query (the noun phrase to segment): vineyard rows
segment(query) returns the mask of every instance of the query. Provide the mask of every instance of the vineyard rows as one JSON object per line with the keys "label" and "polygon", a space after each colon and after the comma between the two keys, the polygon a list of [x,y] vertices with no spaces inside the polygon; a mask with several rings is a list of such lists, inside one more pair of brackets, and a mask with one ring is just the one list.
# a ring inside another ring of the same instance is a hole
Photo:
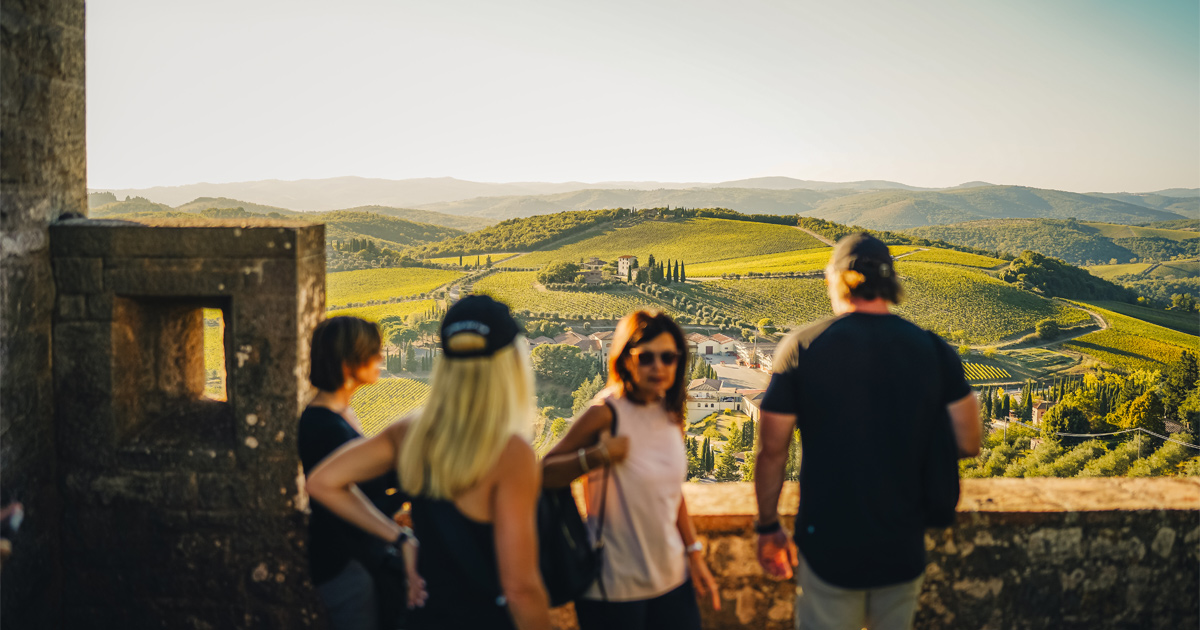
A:
{"label": "vineyard rows", "polygon": [[[1003,443],[985,452],[975,459],[964,461],[961,472],[964,477],[1102,477],[1125,476],[1142,477],[1181,474],[1195,475],[1200,473],[1200,452],[1178,443],[1165,441],[1156,449],[1153,444],[1160,441],[1143,436],[1128,439],[1111,447],[1099,439],[1094,439],[1066,448],[1052,442],[1044,442],[1022,454],[1013,444]],[[1186,434],[1173,434],[1171,438],[1183,442],[1190,442],[1190,436]],[[1144,456],[1139,458],[1139,448]]]}
{"label": "vineyard rows", "polygon": [[676,315],[680,314],[669,305],[633,291],[540,291],[534,287],[537,272],[502,272],[489,275],[476,282],[473,289],[475,293],[488,295],[507,304],[515,311],[530,311],[536,313],[557,313],[559,317],[589,317],[595,319],[609,319],[621,317],[639,308],[650,307],[661,309]]}
{"label": "vineyard rows", "polygon": [[1183,333],[1091,305],[1083,305],[1101,314],[1108,322],[1109,328],[1082,336],[1064,343],[1064,347],[1092,356],[1110,365],[1130,370],[1144,369],[1160,370],[1168,363],[1176,360],[1185,349],[1195,350],[1200,347],[1200,337]]}
{"label": "vineyard rows", "polygon": [[643,265],[651,254],[658,260],[683,260],[688,266],[688,275],[695,276],[692,266],[704,262],[745,257],[748,251],[766,254],[824,247],[820,242],[800,230],[789,226],[709,218],[694,218],[684,220],[643,222],[631,227],[610,230],[603,234],[560,246],[554,250],[530,253],[511,263],[523,267],[538,267],[553,262],[578,262],[594,256],[609,262],[622,255],[635,255]]}
{"label": "vineyard rows", "polygon": [[967,362],[969,363],[962,363],[968,380],[976,381],[1006,379],[1011,378],[1011,374],[1007,370],[993,366]]}
{"label": "vineyard rows", "polygon": [[376,322],[386,317],[397,316],[403,318],[413,314],[422,313],[431,309],[437,304],[434,300],[417,300],[388,304],[383,304],[341,309],[327,312],[327,317],[342,316],[353,316]]}
{"label": "vineyard rows", "polygon": [[[906,262],[923,262],[951,264],[979,268],[993,268],[1007,263],[1006,261],[992,257],[957,251],[933,248],[904,257]],[[893,246],[893,250],[898,249]]]}
{"label": "vineyard rows", "polygon": [[515,253],[492,253],[479,255],[473,254],[458,256],[441,257],[426,259],[424,262],[435,264],[457,266],[460,264],[460,258],[463,265],[476,265],[478,259],[478,264],[482,265],[486,263],[488,256],[490,256],[494,265],[518,255]]}
{"label": "vineyard rows", "polygon": [[[904,281],[905,297],[896,311],[920,326],[942,332],[961,331],[974,343],[991,342],[1033,328],[1041,319],[1054,318],[1063,327],[1091,321],[1086,313],[1029,293],[975,270],[928,263],[910,263],[901,261],[896,266]],[[819,278],[753,279],[720,280],[685,286],[671,285],[671,289],[709,304],[737,319],[753,323],[767,316],[783,327],[801,325],[832,314],[823,280]]]}
{"label": "vineyard rows", "polygon": [[421,381],[403,378],[382,378],[374,384],[360,388],[351,401],[351,407],[360,420],[364,434],[369,437],[374,435],[422,404],[428,396],[429,386]]}
{"label": "vineyard rows", "polygon": [[411,267],[401,267],[339,272],[328,274],[326,278],[326,304],[332,306],[343,306],[354,303],[362,304],[370,301],[409,297],[429,292],[444,284],[454,281],[464,275],[457,271]]}

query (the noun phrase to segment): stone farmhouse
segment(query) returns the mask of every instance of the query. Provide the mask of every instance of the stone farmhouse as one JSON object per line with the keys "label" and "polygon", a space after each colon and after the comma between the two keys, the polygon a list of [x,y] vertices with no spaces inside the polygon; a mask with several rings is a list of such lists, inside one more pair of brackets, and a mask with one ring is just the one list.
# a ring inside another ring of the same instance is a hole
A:
{"label": "stone farmhouse", "polygon": [[619,256],[617,260],[618,268],[618,275],[622,277],[629,277],[631,268],[637,263],[637,257],[630,255]]}

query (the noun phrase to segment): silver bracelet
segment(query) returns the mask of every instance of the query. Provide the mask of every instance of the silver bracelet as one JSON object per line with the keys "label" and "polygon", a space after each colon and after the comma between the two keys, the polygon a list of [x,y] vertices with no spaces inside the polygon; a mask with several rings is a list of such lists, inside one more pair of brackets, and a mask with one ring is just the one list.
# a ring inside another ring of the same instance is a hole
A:
{"label": "silver bracelet", "polygon": [[590,470],[586,458],[586,448],[580,448],[577,452],[577,456],[583,472],[586,473]]}

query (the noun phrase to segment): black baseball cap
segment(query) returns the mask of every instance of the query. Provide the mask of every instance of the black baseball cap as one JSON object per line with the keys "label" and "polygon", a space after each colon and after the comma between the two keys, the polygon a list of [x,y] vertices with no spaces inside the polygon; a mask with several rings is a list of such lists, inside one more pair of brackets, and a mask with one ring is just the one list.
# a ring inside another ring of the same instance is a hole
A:
{"label": "black baseball cap", "polygon": [[855,270],[868,278],[888,278],[894,276],[893,260],[888,247],[877,238],[865,232],[860,232],[845,236],[838,241],[833,250],[830,263],[835,271]]}
{"label": "black baseball cap", "polygon": [[485,295],[471,295],[460,300],[450,307],[442,321],[440,333],[442,349],[447,357],[455,358],[491,356],[501,349],[511,344],[522,331],[512,316],[508,306]]}

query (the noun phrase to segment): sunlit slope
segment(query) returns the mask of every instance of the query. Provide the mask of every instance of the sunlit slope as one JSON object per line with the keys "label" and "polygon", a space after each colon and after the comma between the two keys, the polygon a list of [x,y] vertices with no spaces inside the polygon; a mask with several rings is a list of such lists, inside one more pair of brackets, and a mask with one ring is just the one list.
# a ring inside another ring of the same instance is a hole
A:
{"label": "sunlit slope", "polygon": [[375,435],[414,409],[422,405],[428,396],[429,386],[420,381],[402,378],[382,378],[374,384],[360,388],[351,400],[351,407],[360,420],[364,434],[369,437]]}
{"label": "sunlit slope", "polygon": [[[547,251],[534,252],[508,262],[508,266],[535,267],[558,261],[576,262],[594,256],[606,261],[611,261],[622,255],[635,255],[643,265],[651,254],[658,260],[681,260],[688,265],[719,260],[823,247],[822,243],[800,230],[790,226],[712,218],[692,218],[666,221],[645,221],[628,228],[608,228],[601,234],[566,244]],[[689,268],[689,275],[696,273]]]}
{"label": "sunlit slope", "polygon": [[342,316],[353,316],[376,322],[388,317],[398,317],[405,318],[411,315],[426,313],[433,311],[437,304],[434,300],[414,300],[387,304],[368,305],[327,311],[327,317]]}
{"label": "sunlit slope", "polygon": [[1115,367],[1131,370],[1141,369],[1158,370],[1178,358],[1185,349],[1195,352],[1200,349],[1200,337],[1170,329],[1093,305],[1083,304],[1104,317],[1109,325],[1108,329],[1095,332],[1064,343],[1064,347],[1092,356]]}
{"label": "sunlit slope", "polygon": [[1087,222],[1083,224],[1096,230],[1099,235],[1112,239],[1123,238],[1165,238],[1177,241],[1200,238],[1200,232],[1194,231],[1157,228],[1094,222]]}
{"label": "sunlit slope", "polygon": [[1098,301],[1089,303],[1095,306],[1156,325],[1192,335],[1200,334],[1200,317],[1194,312],[1170,311],[1136,305],[1110,301]]}
{"label": "sunlit slope", "polygon": [[537,272],[500,272],[485,277],[474,284],[473,293],[488,295],[508,305],[515,311],[527,311],[556,318],[568,318],[609,319],[618,318],[640,308],[655,308],[678,314],[670,305],[630,289],[599,291],[566,291],[540,290],[535,286]]}
{"label": "sunlit slope", "polygon": [[353,303],[364,303],[374,300],[387,300],[395,298],[405,298],[429,292],[442,285],[453,281],[463,276],[461,272],[448,270],[408,267],[359,270],[331,273],[326,276],[326,304],[332,307],[341,306]]}
{"label": "sunlit slope", "polygon": [[[1090,318],[1083,312],[1016,288],[979,271],[949,265],[906,262],[902,260],[896,266],[904,282],[905,298],[895,311],[922,326],[942,332],[961,331],[974,343],[994,342],[1009,336],[1032,330],[1038,321],[1054,317],[1063,327],[1086,323]],[[689,285],[683,289],[671,284],[672,289],[692,295],[743,321],[755,322],[764,317],[773,319],[777,325],[792,326],[800,325],[831,315],[825,284],[822,278],[755,279],[721,280]]]}

